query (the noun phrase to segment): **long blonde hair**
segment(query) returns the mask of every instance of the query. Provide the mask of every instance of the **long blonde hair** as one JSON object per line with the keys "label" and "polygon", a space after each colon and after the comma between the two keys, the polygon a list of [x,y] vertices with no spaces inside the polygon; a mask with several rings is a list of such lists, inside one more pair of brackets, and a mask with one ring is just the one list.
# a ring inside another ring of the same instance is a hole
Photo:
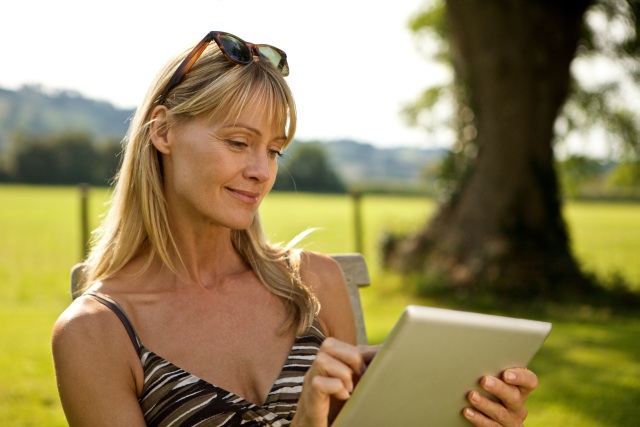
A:
{"label": "long blonde hair", "polygon": [[[112,277],[136,256],[144,252],[148,253],[147,268],[156,257],[174,273],[178,272],[175,259],[182,263],[170,223],[163,187],[162,164],[157,151],[150,141],[150,117],[160,95],[184,54],[171,60],[153,82],[142,104],[135,113],[124,141],[125,145],[122,165],[117,175],[110,207],[101,225],[94,233],[94,244],[87,258],[79,292],[86,290],[91,283]],[[247,65],[234,64],[224,57],[215,44],[211,43],[179,85],[170,91],[163,103],[177,121],[185,121],[204,115],[214,120],[227,120],[240,115],[247,103],[260,102],[278,126],[286,131],[288,145],[294,137],[296,123],[296,111],[292,94],[281,73],[267,61],[255,61]],[[313,293],[300,279],[300,249],[270,243],[263,231],[257,214],[247,230],[232,230],[232,242],[236,250],[252,268],[261,282],[284,302],[288,316],[282,331],[294,328],[299,335],[308,329],[319,309],[319,304]]]}

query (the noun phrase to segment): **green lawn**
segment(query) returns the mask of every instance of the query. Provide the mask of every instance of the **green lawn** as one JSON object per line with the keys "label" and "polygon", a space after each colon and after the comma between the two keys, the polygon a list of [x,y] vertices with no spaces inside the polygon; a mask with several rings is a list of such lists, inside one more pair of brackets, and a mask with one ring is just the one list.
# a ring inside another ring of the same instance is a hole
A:
{"label": "green lawn", "polygon": [[[50,329],[57,316],[69,302],[68,280],[69,268],[81,258],[79,193],[76,188],[0,186],[0,301],[0,418],[2,426],[66,426],[56,393],[49,347]],[[554,323],[553,332],[531,366],[539,375],[542,385],[530,398],[528,427],[600,427],[637,425],[637,403],[640,399],[640,341],[640,316],[621,316],[613,309],[594,310],[587,307],[551,307],[543,312],[508,312],[504,314],[549,320]],[[412,197],[367,196],[363,199],[364,253],[369,263],[373,286],[362,291],[366,324],[371,342],[382,341],[405,305],[412,303],[446,306],[452,304],[441,300],[417,298],[407,293],[402,279],[379,269],[376,245],[385,230],[408,231],[422,225],[435,207],[433,201]],[[640,290],[640,263],[636,260],[640,250],[640,204],[569,203],[565,211],[577,255],[585,267],[603,275],[620,274]],[[303,241],[308,249],[331,253],[352,252],[355,246],[352,202],[347,196],[315,196],[276,193],[271,195],[263,207],[262,215],[266,230],[274,241],[287,241],[306,228],[321,227]],[[91,200],[92,227],[96,225],[106,202],[106,190],[93,190]]]}
{"label": "green lawn", "polygon": [[640,204],[610,203],[595,203],[576,202],[568,204],[565,213],[573,238],[575,253],[587,270],[598,272],[602,276],[620,275],[628,280],[636,289],[640,290],[640,262],[639,258],[640,232]]}

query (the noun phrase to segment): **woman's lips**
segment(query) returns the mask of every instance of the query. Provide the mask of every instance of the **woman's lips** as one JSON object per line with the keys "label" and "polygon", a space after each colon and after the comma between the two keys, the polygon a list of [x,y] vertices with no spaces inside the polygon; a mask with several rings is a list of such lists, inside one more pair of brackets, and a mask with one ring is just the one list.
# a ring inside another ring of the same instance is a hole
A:
{"label": "woman's lips", "polygon": [[246,203],[253,204],[257,203],[259,199],[260,193],[258,192],[243,190],[227,187],[227,189],[231,195],[240,200]]}

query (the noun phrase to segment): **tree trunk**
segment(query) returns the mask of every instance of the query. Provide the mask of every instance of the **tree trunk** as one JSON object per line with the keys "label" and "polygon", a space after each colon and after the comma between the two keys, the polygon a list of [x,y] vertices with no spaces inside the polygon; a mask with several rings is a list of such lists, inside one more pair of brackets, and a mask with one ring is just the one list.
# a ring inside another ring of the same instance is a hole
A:
{"label": "tree trunk", "polygon": [[591,1],[583,0],[447,0],[447,11],[451,34],[450,46],[456,75],[469,89],[469,106],[473,111],[476,130],[477,157],[453,196],[445,203],[423,231],[397,243],[389,255],[391,264],[404,271],[417,271],[460,288],[479,288],[525,296],[563,292],[585,282],[571,251],[567,230],[562,216],[560,195],[554,164],[552,145],[554,122],[569,90],[569,68],[580,36],[583,16]]}

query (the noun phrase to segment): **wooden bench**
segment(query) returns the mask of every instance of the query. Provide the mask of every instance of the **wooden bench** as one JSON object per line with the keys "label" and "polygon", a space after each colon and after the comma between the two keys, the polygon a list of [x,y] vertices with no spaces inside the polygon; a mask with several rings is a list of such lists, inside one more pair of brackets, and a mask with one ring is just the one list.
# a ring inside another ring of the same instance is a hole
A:
{"label": "wooden bench", "polygon": [[[370,279],[366,262],[362,254],[355,254],[337,254],[332,256],[339,264],[344,274],[356,324],[357,338],[358,344],[368,344],[363,313],[359,291],[360,287],[370,286]],[[71,270],[71,294],[73,298],[77,297],[77,286],[81,277],[84,264],[80,263],[73,266]]]}

